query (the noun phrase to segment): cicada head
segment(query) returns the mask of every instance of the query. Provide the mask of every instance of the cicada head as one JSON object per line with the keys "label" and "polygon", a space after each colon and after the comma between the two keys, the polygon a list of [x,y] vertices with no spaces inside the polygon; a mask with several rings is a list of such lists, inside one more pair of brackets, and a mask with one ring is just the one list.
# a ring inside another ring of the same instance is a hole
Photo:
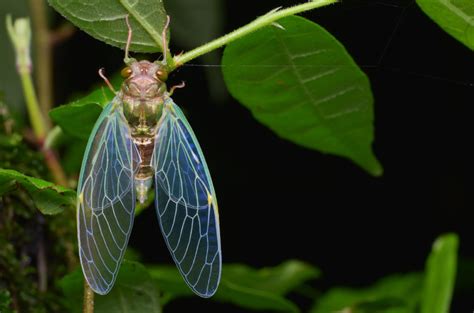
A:
{"label": "cicada head", "polygon": [[165,82],[167,76],[167,72],[164,66],[158,63],[153,63],[145,60],[143,61],[134,61],[129,63],[127,67],[123,69],[121,73],[125,80],[122,86],[120,96],[122,100],[124,114],[131,128],[134,135],[140,135],[149,136],[153,134],[161,115],[167,89]]}
{"label": "cicada head", "polygon": [[121,71],[122,76],[126,79],[122,86],[122,91],[124,96],[142,100],[154,99],[158,97],[162,97],[166,91],[166,86],[165,82],[167,78],[167,72],[163,66],[158,63],[154,63],[144,60],[136,62],[133,62]]}

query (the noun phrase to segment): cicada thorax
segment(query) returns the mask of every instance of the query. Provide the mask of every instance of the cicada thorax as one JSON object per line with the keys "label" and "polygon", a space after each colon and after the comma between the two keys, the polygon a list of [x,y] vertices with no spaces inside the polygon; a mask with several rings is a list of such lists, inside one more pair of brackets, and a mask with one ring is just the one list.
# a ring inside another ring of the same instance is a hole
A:
{"label": "cicada thorax", "polygon": [[138,201],[143,204],[146,201],[148,192],[151,187],[154,175],[154,171],[151,165],[151,159],[154,147],[158,123],[161,118],[166,95],[166,85],[163,77],[165,72],[159,63],[152,63],[148,61],[141,61],[137,62],[133,62],[121,72],[126,79],[123,84],[119,95],[122,99],[124,115],[130,127],[133,140],[137,148],[141,158],[139,168],[135,176],[135,185]]}

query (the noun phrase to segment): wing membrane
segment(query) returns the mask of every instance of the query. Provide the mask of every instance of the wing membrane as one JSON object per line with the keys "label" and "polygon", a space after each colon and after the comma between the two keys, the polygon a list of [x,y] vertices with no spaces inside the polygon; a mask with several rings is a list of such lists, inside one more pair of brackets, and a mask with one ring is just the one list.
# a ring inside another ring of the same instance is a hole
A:
{"label": "wing membrane", "polygon": [[162,117],[155,141],[155,148],[152,162],[155,169],[156,207],[161,229],[168,247],[177,266],[186,282],[194,292],[203,297],[209,297],[214,294],[219,283],[221,270],[221,254],[217,202],[210,175],[204,157],[194,134],[179,107],[169,97],[165,103]]}
{"label": "wing membrane", "polygon": [[78,189],[78,208],[77,213],[79,248],[79,254],[84,275],[91,288],[97,293],[105,294],[110,291],[114,283],[126,248],[133,223],[135,203],[134,175],[139,159],[139,155],[129,133],[129,129],[120,107],[117,98],[106,106],[95,125],[87,146],[81,170]]}

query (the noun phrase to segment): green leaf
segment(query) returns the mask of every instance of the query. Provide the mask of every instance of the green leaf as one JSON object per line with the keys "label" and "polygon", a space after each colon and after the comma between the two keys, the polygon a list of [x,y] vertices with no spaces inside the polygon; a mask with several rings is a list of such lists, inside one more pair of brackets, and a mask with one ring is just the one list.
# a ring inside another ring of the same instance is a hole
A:
{"label": "green leaf", "polygon": [[243,286],[251,288],[271,292],[280,295],[284,295],[293,290],[305,282],[311,279],[317,279],[320,275],[320,271],[311,265],[297,260],[289,260],[275,267],[268,267],[260,269],[255,269],[243,264],[234,264],[226,265],[223,270],[223,278],[229,281],[236,282]]}
{"label": "green leaf", "polygon": [[21,187],[26,190],[33,200],[38,209],[44,214],[48,214],[49,215],[61,213],[64,209],[72,209],[75,207],[76,199],[76,192],[70,189],[65,188],[43,180],[25,175],[14,170],[6,169],[0,169],[0,196],[4,194],[12,191],[19,187]]}
{"label": "green leaf", "polygon": [[299,312],[299,308],[291,301],[283,297],[271,292],[247,287],[241,285],[235,281],[228,281],[223,278],[220,287],[220,289],[214,297],[217,301],[233,303],[238,306],[255,310],[267,310],[287,312]]}
{"label": "green leaf", "polygon": [[[159,293],[152,279],[144,266],[139,263],[126,260],[122,263],[118,277],[111,292],[105,296],[95,295],[95,313],[140,313],[144,312],[157,313],[161,312]],[[63,278],[58,284],[64,293],[64,302],[69,311],[75,313],[82,312],[82,303],[84,278],[81,269],[78,269]]]}
{"label": "green leaf", "polygon": [[[61,158],[61,163],[66,173],[70,175],[76,175],[79,173],[85,151],[86,146],[87,142],[86,140],[79,140],[70,136],[65,136],[64,139],[67,140],[62,149]],[[70,142],[74,142],[74,144],[69,144]]]}
{"label": "green leaf", "polygon": [[415,313],[416,307],[420,300],[420,292],[422,284],[422,275],[417,273],[410,273],[412,274],[396,275],[384,278],[372,286],[364,289],[336,288],[330,290],[319,299],[311,311],[313,313],[341,312],[362,313]]}
{"label": "green leaf", "polygon": [[[222,302],[229,302],[241,307],[252,309],[297,312],[298,308],[290,301],[283,296],[289,292],[308,280],[319,277],[319,270],[305,263],[294,260],[290,260],[272,268],[254,269],[245,265],[238,264],[224,265],[223,269],[221,282],[218,290],[215,296],[210,299]],[[190,289],[186,286],[177,269],[173,266],[149,266],[149,271],[168,300],[193,294]]]}
{"label": "green leaf", "polygon": [[103,87],[94,91],[90,94],[80,99],[69,104],[60,106],[51,110],[49,114],[52,120],[64,130],[64,132],[74,137],[87,140],[97,119],[99,116],[104,106],[112,100],[114,95],[112,93],[109,89]]}
{"label": "green leaf", "polygon": [[435,22],[443,29],[452,36],[464,44],[472,50],[474,50],[474,6],[472,0],[416,0],[418,6]]}
{"label": "green leaf", "polygon": [[48,0],[49,4],[70,21],[77,26],[95,38],[117,47],[123,48],[127,40],[127,35],[128,29],[124,19],[128,14],[133,32],[133,38],[130,50],[138,52],[155,52],[162,51],[162,33],[166,20],[166,12],[164,8],[162,0],[103,0],[99,1],[93,0]]}
{"label": "green leaf", "polygon": [[451,301],[455,281],[457,260],[458,242],[458,237],[454,234],[447,234],[439,237],[434,243],[432,250],[427,260],[424,286],[422,300],[422,313],[448,313]]}
{"label": "green leaf", "polygon": [[371,146],[373,139],[373,99],[368,78],[358,67],[344,48],[335,38],[317,24],[300,17],[291,16],[278,21],[278,26],[268,26],[228,45],[225,50],[222,64],[225,81],[231,94],[251,111],[256,119],[270,128],[283,138],[309,148],[350,158],[357,164],[374,175],[382,175],[382,168],[372,152]]}

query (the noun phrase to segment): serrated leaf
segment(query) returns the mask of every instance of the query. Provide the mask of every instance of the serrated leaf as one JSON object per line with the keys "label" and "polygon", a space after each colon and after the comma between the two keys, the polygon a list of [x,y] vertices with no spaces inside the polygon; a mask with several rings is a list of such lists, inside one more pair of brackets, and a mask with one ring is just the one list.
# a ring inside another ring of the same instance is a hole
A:
{"label": "serrated leaf", "polygon": [[371,146],[373,139],[373,99],[368,78],[358,67],[344,48],[335,38],[317,24],[300,17],[291,16],[278,21],[278,26],[269,26],[251,34],[227,46],[225,50],[222,64],[225,81],[231,94],[251,111],[256,119],[270,128],[283,138],[309,148],[349,158],[373,175],[382,175],[382,168],[372,152]]}
{"label": "serrated leaf", "polygon": [[[156,313],[161,313],[161,308],[159,294],[154,282],[144,266],[139,263],[125,260],[122,264],[116,281],[114,287],[110,293],[104,296],[96,295],[94,300],[95,304],[94,313],[141,313],[145,312]],[[63,301],[71,313],[78,313],[82,312],[82,303],[84,279],[81,269],[77,269],[63,278],[59,283],[65,297]]]}
{"label": "serrated leaf", "polygon": [[388,313],[415,313],[416,307],[420,300],[420,292],[422,284],[422,275],[417,273],[410,273],[412,274],[395,275],[382,279],[371,287],[355,289],[347,288],[333,288],[321,297],[310,312],[315,313],[340,312],[363,313],[377,313],[381,312]]}
{"label": "serrated leaf", "polygon": [[472,50],[474,50],[474,2],[471,0],[416,0],[418,6],[435,22],[444,30],[459,41],[461,42]]}
{"label": "serrated leaf", "polygon": [[126,42],[128,29],[125,20],[126,15],[129,15],[130,23],[133,30],[133,39],[129,50],[139,52],[157,52],[162,51],[162,33],[166,20],[166,13],[162,0],[99,0],[48,0],[49,4],[75,25],[95,38],[117,47],[124,48]]}
{"label": "serrated leaf", "polygon": [[76,192],[70,189],[65,188],[43,180],[25,175],[14,170],[6,169],[0,169],[0,196],[4,194],[12,191],[19,187],[25,189],[32,198],[36,206],[43,214],[47,214],[49,215],[61,213],[64,209],[74,209],[76,198]]}
{"label": "serrated leaf", "polygon": [[112,100],[114,96],[111,91],[105,88],[99,88],[88,95],[69,104],[60,106],[51,110],[49,114],[52,120],[64,130],[64,132],[74,137],[87,140],[97,119],[101,112],[103,107]]}
{"label": "serrated leaf", "polygon": [[[296,312],[299,310],[296,305],[283,296],[309,279],[313,279],[319,276],[319,270],[303,262],[291,260],[272,268],[255,269],[245,265],[239,264],[224,265],[222,275],[221,283],[217,292],[211,299],[222,302],[228,302],[243,307],[251,309]],[[191,291],[186,285],[174,266],[149,266],[149,271],[168,299],[192,295]]]}
{"label": "serrated leaf", "polygon": [[440,237],[434,242],[432,250],[427,260],[424,287],[423,292],[421,313],[448,313],[454,288],[456,274],[458,243],[458,237],[454,234],[447,234]]}

